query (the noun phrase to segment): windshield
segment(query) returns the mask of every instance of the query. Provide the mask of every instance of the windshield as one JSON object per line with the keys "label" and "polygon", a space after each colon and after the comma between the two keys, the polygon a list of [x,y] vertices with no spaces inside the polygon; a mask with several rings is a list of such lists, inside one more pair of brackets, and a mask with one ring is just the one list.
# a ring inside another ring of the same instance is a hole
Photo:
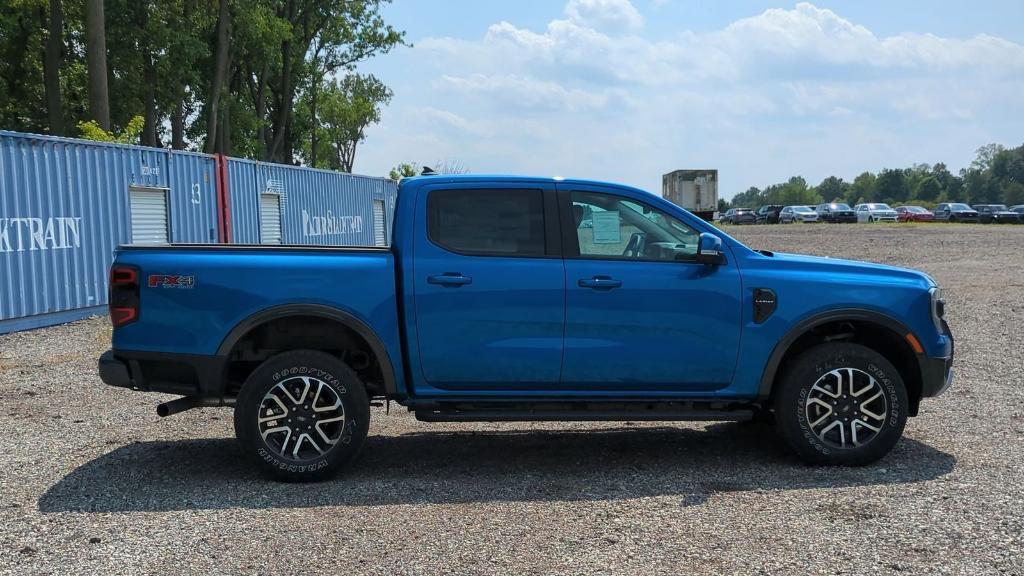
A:
{"label": "windshield", "polygon": [[991,205],[990,208],[993,211],[1006,211],[1008,210],[1006,206],[1007,205]]}
{"label": "windshield", "polygon": [[961,203],[956,203],[951,205],[952,210],[971,210],[973,209],[969,206],[965,204]]}
{"label": "windshield", "polygon": [[868,204],[868,208],[872,210],[891,210],[891,208],[886,204],[880,203],[878,204]]}
{"label": "windshield", "polygon": [[793,211],[803,213],[810,213],[815,211],[806,206],[795,206],[791,208]]}
{"label": "windshield", "polygon": [[844,203],[840,203],[838,204],[831,204],[830,207],[833,210],[850,210],[850,206]]}
{"label": "windshield", "polygon": [[906,207],[907,211],[915,213],[923,213],[927,211],[922,207],[918,206],[908,206],[910,207]]}

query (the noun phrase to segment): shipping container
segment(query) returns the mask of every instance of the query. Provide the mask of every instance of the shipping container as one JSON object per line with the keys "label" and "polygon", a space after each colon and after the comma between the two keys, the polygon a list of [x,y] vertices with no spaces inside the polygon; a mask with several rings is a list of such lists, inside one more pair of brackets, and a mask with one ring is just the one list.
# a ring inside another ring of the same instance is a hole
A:
{"label": "shipping container", "polygon": [[710,221],[717,219],[718,191],[718,175],[717,170],[705,169],[703,170],[676,170],[663,175],[662,196],[666,199],[704,219]]}
{"label": "shipping container", "polygon": [[107,297],[107,275],[115,246],[134,242],[216,242],[218,234],[218,212],[215,158],[207,155],[0,131],[0,333],[61,323],[103,312]]}
{"label": "shipping container", "polygon": [[385,246],[390,244],[391,227],[398,184],[390,179],[354,175],[324,170],[228,158],[226,168],[231,242],[245,244],[278,243],[295,245],[348,246]]}
{"label": "shipping container", "polygon": [[0,131],[0,333],[63,323],[106,311],[107,276],[114,249],[122,243],[214,243],[384,246],[389,245],[398,183],[387,179],[178,151]]}

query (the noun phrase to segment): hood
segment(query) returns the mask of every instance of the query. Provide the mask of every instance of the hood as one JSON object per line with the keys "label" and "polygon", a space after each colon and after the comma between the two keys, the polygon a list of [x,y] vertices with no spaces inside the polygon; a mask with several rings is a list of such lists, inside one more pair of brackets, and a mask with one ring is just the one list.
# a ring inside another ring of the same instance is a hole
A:
{"label": "hood", "polygon": [[895,266],[851,260],[786,253],[774,253],[771,258],[780,264],[796,270],[805,269],[809,271],[840,274],[855,274],[868,275],[876,277],[887,277],[907,281],[920,281],[925,289],[936,284],[932,278],[926,274],[915,270]]}

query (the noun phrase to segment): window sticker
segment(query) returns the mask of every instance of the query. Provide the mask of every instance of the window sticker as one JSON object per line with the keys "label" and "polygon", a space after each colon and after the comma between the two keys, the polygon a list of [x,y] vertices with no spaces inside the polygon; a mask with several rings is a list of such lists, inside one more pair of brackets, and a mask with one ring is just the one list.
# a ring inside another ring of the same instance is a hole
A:
{"label": "window sticker", "polygon": [[598,212],[596,211],[592,213],[593,229],[593,242],[596,244],[615,244],[621,242],[619,212],[617,211],[606,211]]}

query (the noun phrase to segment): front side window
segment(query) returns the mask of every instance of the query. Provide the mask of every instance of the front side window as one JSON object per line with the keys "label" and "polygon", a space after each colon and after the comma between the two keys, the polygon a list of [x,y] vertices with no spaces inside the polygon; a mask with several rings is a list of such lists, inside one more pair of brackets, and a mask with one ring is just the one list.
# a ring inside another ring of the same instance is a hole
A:
{"label": "front side window", "polygon": [[428,235],[433,242],[450,251],[471,255],[521,256],[528,257],[545,256],[544,207],[542,190],[491,189],[487,190],[437,190],[430,192],[428,199]]}
{"label": "front side window", "polygon": [[607,259],[633,259],[675,261],[695,260],[699,233],[676,218],[660,210],[634,200],[607,194],[575,191],[570,194],[580,256]]}

